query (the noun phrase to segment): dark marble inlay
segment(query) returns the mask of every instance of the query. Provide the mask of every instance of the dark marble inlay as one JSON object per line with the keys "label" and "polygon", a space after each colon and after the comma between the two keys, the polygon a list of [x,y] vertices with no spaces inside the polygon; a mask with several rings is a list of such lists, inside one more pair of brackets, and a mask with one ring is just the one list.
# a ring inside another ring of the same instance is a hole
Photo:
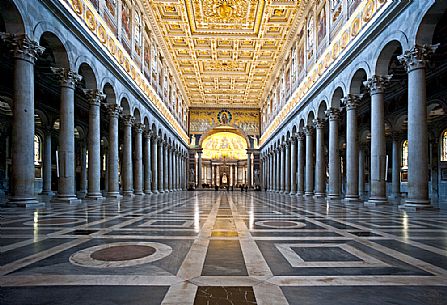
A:
{"label": "dark marble inlay", "polygon": [[155,248],[149,246],[135,245],[127,245],[125,246],[114,246],[96,251],[89,256],[94,259],[104,261],[123,261],[142,258],[151,255],[156,252]]}
{"label": "dark marble inlay", "polygon": [[228,287],[205,286],[201,287],[198,287],[194,302],[194,305],[250,305],[257,304],[255,297],[254,292],[252,287]]}
{"label": "dark marble inlay", "polygon": [[337,287],[323,286],[321,287],[283,287],[281,288],[290,305],[312,305],[316,304],[321,305],[360,305],[380,305],[384,304],[401,305],[447,305],[447,291],[446,287],[420,286],[400,286],[396,287],[374,286],[355,286]]}
{"label": "dark marble inlay", "polygon": [[87,230],[89,229],[84,230],[80,229],[81,230],[75,230],[66,234],[71,235],[89,235],[95,233],[99,232],[97,231],[99,230]]}
{"label": "dark marble inlay", "polygon": [[11,305],[64,305],[71,304],[94,305],[110,305],[115,304],[138,305],[144,304],[147,305],[160,305],[169,287],[159,286],[99,286],[51,286],[49,287],[2,287],[2,292],[0,295],[0,303]]}
{"label": "dark marble inlay", "polygon": [[333,262],[340,261],[361,261],[361,259],[355,256],[340,248],[336,247],[292,247],[292,250],[296,252],[305,262],[324,262],[335,261]]}
{"label": "dark marble inlay", "polygon": [[67,224],[71,224],[79,221],[79,219],[73,218],[53,218],[49,219],[41,219],[36,222],[40,225],[46,225],[48,224],[53,225],[60,224],[62,225]]}
{"label": "dark marble inlay", "polygon": [[238,240],[210,240],[209,245],[202,272],[202,275],[207,276],[247,276],[248,274],[245,265],[244,259],[239,242]]}

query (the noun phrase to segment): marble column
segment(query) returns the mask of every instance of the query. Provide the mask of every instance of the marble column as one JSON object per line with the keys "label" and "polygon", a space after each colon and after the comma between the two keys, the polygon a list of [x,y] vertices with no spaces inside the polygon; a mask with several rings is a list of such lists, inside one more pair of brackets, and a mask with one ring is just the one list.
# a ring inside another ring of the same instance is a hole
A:
{"label": "marble column", "polygon": [[123,190],[123,196],[133,196],[133,180],[132,157],[132,127],[135,122],[135,118],[130,115],[123,115],[123,126],[124,124],[123,133],[123,149],[122,158],[123,158],[121,171]]}
{"label": "marble column", "polygon": [[151,143],[152,133],[150,130],[145,132],[144,133],[143,157],[144,169],[144,193],[148,195],[152,194],[152,177],[151,164],[152,166],[151,159]]}
{"label": "marble column", "polygon": [[169,145],[168,144],[166,151],[166,159],[165,159],[167,163],[166,168],[166,176],[167,180],[166,181],[167,185],[165,191],[170,192],[172,192],[172,153],[173,147]]}
{"label": "marble column", "polygon": [[41,195],[51,196],[55,194],[51,191],[52,177],[52,126],[47,126],[45,130],[44,146],[43,153],[43,187]]}
{"label": "marble column", "polygon": [[134,126],[134,151],[133,155],[134,177],[134,194],[139,196],[144,195],[143,188],[143,169],[142,146],[142,135],[145,128],[145,125],[141,123],[135,123]]}
{"label": "marble column", "polygon": [[164,193],[164,168],[163,151],[164,143],[163,139],[159,137],[157,140],[157,144],[158,150],[157,156],[158,166],[157,164],[158,172],[158,189],[159,193]]}
{"label": "marble column", "polygon": [[296,180],[297,172],[297,154],[296,139],[296,135],[292,135],[290,144],[291,154],[290,159],[291,157],[290,170],[290,195],[295,195],[297,191],[297,178]]}
{"label": "marble column", "polygon": [[290,194],[291,188],[291,140],[289,139],[286,144],[285,147],[285,188],[284,192],[287,194]]}
{"label": "marble column", "polygon": [[401,134],[395,131],[392,135],[392,191],[391,198],[395,199],[399,199],[401,196],[401,191],[400,187],[401,181],[400,177],[401,163]]}
{"label": "marble column", "polygon": [[329,108],[326,113],[329,119],[329,172],[328,195],[328,199],[340,199],[340,177],[339,173],[340,169],[340,164],[339,151],[338,124],[340,111],[336,108]]}
{"label": "marble column", "polygon": [[361,146],[358,152],[359,166],[359,177],[358,175],[359,180],[358,182],[359,194],[360,198],[364,195],[365,191],[365,172],[364,174],[365,168],[365,148]]}
{"label": "marble column", "polygon": [[370,174],[371,178],[370,189],[370,197],[366,205],[374,205],[387,203],[386,188],[386,150],[385,131],[384,108],[384,91],[392,76],[380,76],[374,75],[373,77],[364,83],[371,95],[371,169]]}
{"label": "marble column", "polygon": [[356,107],[360,104],[362,96],[354,95],[349,94],[348,96],[342,99],[342,103],[346,106],[346,172],[346,191],[345,200],[350,201],[355,201],[359,200],[358,179],[358,168],[359,170],[358,161],[359,163],[358,156],[357,131],[357,120]]}
{"label": "marble column", "polygon": [[326,167],[324,147],[324,121],[320,119],[315,119],[313,123],[316,130],[316,138],[315,171],[315,197],[320,198],[325,197],[326,189]]}
{"label": "marble column", "polygon": [[98,90],[94,89],[85,89],[84,93],[89,103],[89,119],[88,142],[88,191],[85,199],[94,200],[102,200],[103,198],[101,191],[101,158],[100,147],[101,143],[100,128],[100,109],[101,101],[105,99],[106,96]]}
{"label": "marble column", "polygon": [[[42,204],[36,199],[34,185],[35,174],[34,159],[34,136],[35,132],[34,113],[34,66],[38,56],[42,54],[45,49],[25,35],[1,34],[0,39],[4,40],[7,47],[11,50],[14,62],[13,91],[13,104],[12,137],[12,146],[11,150],[12,156],[12,193],[9,199],[9,203],[25,207],[35,207]],[[23,124],[27,124],[25,129]]]}
{"label": "marble column", "polygon": [[75,125],[74,118],[74,96],[76,83],[81,80],[81,76],[71,70],[63,68],[52,68],[53,73],[55,73],[60,82],[60,98],[60,118],[59,141],[59,177],[57,197],[52,200],[55,202],[78,203],[81,201],[75,197],[75,148],[74,129]]}
{"label": "marble column", "polygon": [[305,136],[304,132],[298,132],[297,135],[297,168],[297,195],[301,195],[300,196],[304,195],[304,188],[305,190],[304,184],[305,162]]}
{"label": "marble column", "polygon": [[427,208],[432,207],[430,203],[428,191],[429,171],[428,142],[427,115],[426,84],[426,72],[428,60],[440,45],[426,45],[422,46],[416,45],[411,49],[404,52],[403,55],[398,57],[399,61],[405,66],[408,74],[408,175],[408,196],[405,203],[402,207],[412,210]]}
{"label": "marble column", "polygon": [[252,158],[252,153],[248,151],[247,154],[247,184],[248,188],[251,188],[252,186],[252,161],[251,156]]}
{"label": "marble column", "polygon": [[313,157],[314,151],[314,144],[313,142],[314,130],[312,126],[305,126],[304,130],[306,137],[306,155],[305,178],[305,196],[314,196],[314,155]]}
{"label": "marble column", "polygon": [[119,144],[118,133],[119,123],[118,119],[123,109],[122,107],[116,104],[107,104],[107,110],[109,117],[109,138],[108,161],[108,188],[107,197],[120,198],[119,179],[118,171],[119,165]]}
{"label": "marble column", "polygon": [[88,179],[87,166],[87,147],[85,142],[84,141],[80,141],[79,146],[78,145],[80,152],[80,167],[81,171],[80,175],[79,192],[79,197],[84,198],[87,192],[87,183]]}
{"label": "marble column", "polygon": [[164,144],[163,155],[163,164],[164,168],[163,175],[163,189],[165,193],[169,192],[169,183],[168,181],[170,173],[169,172],[169,152],[170,148],[169,143],[165,142]]}
{"label": "marble column", "polygon": [[202,188],[202,151],[199,151],[197,152],[198,156],[198,160],[197,158],[198,166],[198,181],[197,186],[198,188]]}
{"label": "marble column", "polygon": [[279,148],[279,171],[278,169],[279,177],[279,192],[282,193],[284,192],[285,186],[285,144],[281,142],[281,146]]}
{"label": "marble column", "polygon": [[276,157],[275,176],[275,184],[276,182],[275,190],[276,192],[280,192],[281,190],[281,176],[282,170],[281,161],[282,147],[277,147],[276,152],[275,159]]}

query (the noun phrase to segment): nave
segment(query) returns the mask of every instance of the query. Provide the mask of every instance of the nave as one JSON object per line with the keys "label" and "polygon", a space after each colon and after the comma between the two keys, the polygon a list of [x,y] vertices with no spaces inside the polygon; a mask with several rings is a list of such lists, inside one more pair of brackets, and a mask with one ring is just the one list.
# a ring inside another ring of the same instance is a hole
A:
{"label": "nave", "polygon": [[171,304],[258,304],[263,305],[342,304],[447,304],[447,214],[445,210],[427,210],[409,213],[388,205],[367,208],[360,204],[298,197],[274,193],[209,191],[197,191],[160,194],[156,196],[130,197],[106,200],[99,204],[86,201],[78,205],[48,204],[43,208],[33,210],[10,207],[1,209],[1,304]]}

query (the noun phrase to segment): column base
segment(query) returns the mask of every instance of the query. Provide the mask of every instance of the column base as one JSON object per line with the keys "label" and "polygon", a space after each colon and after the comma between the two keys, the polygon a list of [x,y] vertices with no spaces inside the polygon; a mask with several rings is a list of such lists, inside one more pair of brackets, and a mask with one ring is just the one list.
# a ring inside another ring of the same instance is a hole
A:
{"label": "column base", "polygon": [[297,195],[296,191],[292,191],[288,194],[291,196],[293,196]]}
{"label": "column base", "polygon": [[324,193],[315,193],[314,196],[315,199],[321,199],[326,197],[326,194]]}
{"label": "column base", "polygon": [[429,203],[431,202],[427,200],[414,200],[407,199],[405,203],[398,206],[399,209],[411,212],[416,212],[422,210],[439,210],[439,208],[435,207]]}
{"label": "column base", "polygon": [[105,199],[105,197],[103,197],[101,193],[95,193],[91,194],[87,194],[84,199],[84,200],[95,201],[101,201]]}
{"label": "column base", "polygon": [[148,195],[152,195],[152,191],[151,190],[147,190],[143,192],[145,193],[143,194]]}
{"label": "column base", "polygon": [[46,196],[54,196],[55,194],[55,192],[51,191],[41,191],[43,192],[39,193],[39,195]]}
{"label": "column base", "polygon": [[34,198],[18,198],[10,197],[7,203],[8,206],[14,206],[28,208],[35,208],[44,207],[46,203],[40,202]]}
{"label": "column base", "polygon": [[142,191],[137,191],[133,193],[135,194],[133,195],[138,196],[143,196],[146,194]]}
{"label": "column base", "polygon": [[112,198],[119,199],[123,197],[119,192],[109,192],[111,193],[107,193],[106,195],[108,198]]}
{"label": "column base", "polygon": [[328,194],[327,197],[328,200],[340,200],[341,198],[339,194]]}
{"label": "column base", "polygon": [[126,197],[133,197],[136,195],[132,192],[134,191],[123,191],[123,196]]}
{"label": "column base", "polygon": [[158,190],[152,190],[152,194],[156,195],[159,194]]}
{"label": "column base", "polygon": [[297,191],[296,196],[304,196],[304,193],[301,191]]}
{"label": "column base", "polygon": [[383,205],[387,204],[388,202],[387,198],[383,197],[371,197],[373,198],[369,198],[369,200],[365,202],[364,201],[364,206],[371,207]]}
{"label": "column base", "polygon": [[344,199],[342,200],[346,202],[351,202],[360,201],[360,197],[356,195],[346,195]]}
{"label": "column base", "polygon": [[314,193],[312,192],[305,192],[304,195],[306,197],[313,197],[314,195]]}
{"label": "column base", "polygon": [[63,203],[72,205],[73,204],[79,204],[83,201],[82,200],[74,196],[57,196],[50,201],[53,203]]}

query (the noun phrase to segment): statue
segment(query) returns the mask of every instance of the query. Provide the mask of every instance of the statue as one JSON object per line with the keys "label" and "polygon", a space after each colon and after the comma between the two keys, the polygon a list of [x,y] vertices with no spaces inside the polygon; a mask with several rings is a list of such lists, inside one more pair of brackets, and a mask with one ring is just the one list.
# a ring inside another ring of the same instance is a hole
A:
{"label": "statue", "polygon": [[189,182],[195,183],[195,176],[194,169],[191,168],[189,172]]}

